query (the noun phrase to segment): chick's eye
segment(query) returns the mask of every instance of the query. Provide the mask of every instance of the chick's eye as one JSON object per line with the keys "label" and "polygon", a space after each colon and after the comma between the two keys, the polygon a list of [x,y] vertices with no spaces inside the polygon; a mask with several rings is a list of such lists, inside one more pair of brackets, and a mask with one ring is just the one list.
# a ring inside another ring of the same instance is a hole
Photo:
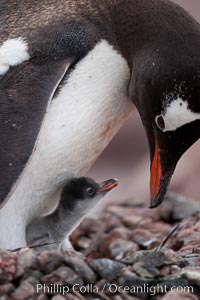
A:
{"label": "chick's eye", "polygon": [[94,189],[90,187],[86,189],[87,194],[89,195],[93,195],[94,193]]}

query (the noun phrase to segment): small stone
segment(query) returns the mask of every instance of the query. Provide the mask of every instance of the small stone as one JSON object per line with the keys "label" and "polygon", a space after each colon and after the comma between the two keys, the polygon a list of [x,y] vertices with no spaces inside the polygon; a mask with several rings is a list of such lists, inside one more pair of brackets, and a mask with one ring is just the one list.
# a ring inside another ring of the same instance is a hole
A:
{"label": "small stone", "polygon": [[170,274],[170,266],[164,266],[160,271],[160,277],[165,277]]}
{"label": "small stone", "polygon": [[96,275],[92,269],[84,262],[84,260],[77,256],[72,256],[65,254],[64,255],[65,263],[73,269],[76,273],[80,275],[80,276],[84,281],[86,283],[91,283],[91,284],[95,282],[96,280]]}
{"label": "small stone", "polygon": [[77,296],[76,298],[73,294],[67,294],[65,299],[68,300],[77,300]]}
{"label": "small stone", "polygon": [[26,269],[28,268],[32,268],[37,269],[38,265],[37,264],[37,259],[36,255],[32,249],[29,249],[26,251],[21,252],[17,259],[17,270],[16,277],[23,275]]}
{"label": "small stone", "polygon": [[22,282],[21,282],[20,286],[11,294],[11,297],[15,299],[16,300],[28,299],[30,297],[35,295],[36,293],[36,289],[26,280]]}
{"label": "small stone", "polygon": [[[65,297],[66,300],[83,300],[87,299],[80,294],[75,294],[77,295],[73,294],[66,294]],[[88,300],[88,297],[87,298]]]}
{"label": "small stone", "polygon": [[65,300],[65,297],[60,295],[56,295],[51,298],[53,300]]}
{"label": "small stone", "polygon": [[134,248],[132,248],[130,249],[124,253],[123,257],[120,258],[120,261],[125,264],[131,264],[132,259],[134,256],[136,252]]}
{"label": "small stone", "polygon": [[77,240],[76,246],[80,249],[84,250],[88,248],[89,248],[89,247],[91,243],[91,239],[87,237],[83,236],[80,236]]}
{"label": "small stone", "polygon": [[184,279],[185,278],[191,282],[192,282],[199,286],[200,288],[200,271],[186,271],[188,272],[184,273],[183,277],[184,275]]}
{"label": "small stone", "polygon": [[132,233],[133,232],[129,229],[124,227],[118,227],[120,228],[115,228],[110,231],[109,235],[110,235],[117,239],[117,238],[125,240],[129,240]]}
{"label": "small stone", "polygon": [[[37,291],[37,287],[40,282],[41,281],[37,278],[29,276],[30,277],[27,277],[24,281],[23,279],[23,283],[27,284],[27,286],[29,286],[35,290],[33,291]],[[29,273],[26,273],[26,277],[28,274]]]}
{"label": "small stone", "polygon": [[163,300],[183,300],[181,299],[186,300],[198,300],[198,297],[193,294],[189,293],[180,292],[172,291],[174,292],[170,292],[165,295],[162,299]]}
{"label": "small stone", "polygon": [[84,219],[81,223],[71,235],[70,238],[71,243],[74,245],[75,249],[81,249],[78,244],[78,240],[83,237],[86,237],[90,239],[96,234],[97,234],[102,227],[102,225],[101,221],[96,219],[90,218],[84,218]]}
{"label": "small stone", "polygon": [[39,270],[27,269],[24,275],[22,276],[26,277],[29,276],[27,277],[32,277],[38,280],[40,280],[40,279],[43,275],[44,274],[40,271]]}
{"label": "small stone", "polygon": [[109,245],[109,247],[110,253],[112,258],[119,260],[124,256],[125,252],[129,251],[131,248],[133,252],[135,252],[140,249],[139,248],[137,244],[133,242],[124,240],[122,239],[117,239]]}
{"label": "small stone", "polygon": [[60,267],[55,271],[54,272],[55,275],[59,277],[58,278],[62,279],[62,282],[67,285],[72,286],[75,284],[83,285],[84,284],[80,273],[75,273],[72,269],[65,266],[66,267]]}
{"label": "small stone", "polygon": [[86,254],[88,257],[88,254],[91,259],[106,257],[110,257],[109,246],[115,239],[115,237],[111,234],[101,233],[94,238],[96,239],[93,239],[92,244],[90,248]]}
{"label": "small stone", "polygon": [[112,260],[104,258],[105,259],[99,259],[91,260],[89,263],[89,264],[94,270],[94,271],[98,273],[101,277],[111,281],[120,276],[124,270],[124,265],[120,263],[112,261]]}
{"label": "small stone", "polygon": [[136,227],[143,219],[143,217],[141,216],[134,215],[132,216],[127,216],[123,218],[123,222],[125,225],[126,226],[132,229]]}
{"label": "small stone", "polygon": [[176,265],[172,265],[170,268],[171,273],[173,274],[180,273],[181,272],[181,268],[180,267]]}
{"label": "small stone", "polygon": [[170,249],[162,249],[161,251],[157,252],[150,250],[139,251],[132,255],[132,257],[124,258],[122,261],[123,263],[134,264],[141,261],[148,265],[156,267],[162,267],[166,265],[172,265],[176,264],[180,266],[186,266],[187,264],[186,260],[185,260],[180,256]]}
{"label": "small stone", "polygon": [[3,295],[5,296],[1,296],[0,299],[1,300],[14,300],[9,296]]}
{"label": "small stone", "polygon": [[96,258],[109,257],[113,258],[112,254],[110,252],[110,245],[118,239],[128,239],[130,232],[128,229],[121,227],[123,228],[118,229],[118,228],[113,229],[108,233],[102,233],[98,235],[96,235],[95,239],[92,240],[91,244],[92,244],[89,250],[91,251],[85,254],[89,254],[89,257],[93,259]]}
{"label": "small stone", "polygon": [[77,257],[78,257],[82,259],[84,259],[84,255],[80,252],[73,249],[65,249],[61,252],[64,259],[64,256]]}
{"label": "small stone", "polygon": [[[139,285],[142,281],[137,275],[132,272],[128,270],[127,270],[118,278],[117,283],[121,286],[126,286],[130,287],[131,286],[135,286]],[[144,279],[143,282],[145,282]]]}
{"label": "small stone", "polygon": [[101,229],[102,224],[100,220],[92,218],[84,218],[84,219],[81,223],[79,227],[79,228],[82,232],[86,232],[88,235],[88,232],[93,233],[99,232],[100,227]]}
{"label": "small stone", "polygon": [[60,285],[61,284],[69,286],[73,286],[75,284],[83,285],[83,281],[78,274],[76,274],[71,268],[64,266],[66,267],[60,267],[56,270],[49,274],[44,276],[41,278],[41,282],[48,285],[51,284],[56,284]]}
{"label": "small stone", "polygon": [[163,240],[163,235],[164,235],[168,236],[167,235],[171,230],[171,223],[170,225],[165,223],[162,221],[156,221],[158,222],[154,222],[150,224],[146,227],[142,227],[149,230],[150,230],[150,232],[154,235],[156,235],[156,237],[161,237]]}
{"label": "small stone", "polygon": [[114,296],[113,296],[112,300],[123,300],[122,296],[118,295]]}
{"label": "small stone", "polygon": [[196,256],[198,256],[198,252],[199,251],[195,251],[199,249],[199,241],[192,241],[187,244],[183,245],[182,246],[180,250],[179,248],[179,252],[182,256],[186,256],[188,257],[190,255],[197,254]]}
{"label": "small stone", "polygon": [[0,296],[6,295],[9,294],[14,291],[15,288],[13,284],[9,283],[7,284],[1,285],[0,288]]}
{"label": "small stone", "polygon": [[63,264],[64,264],[64,258],[61,254],[61,253],[57,251],[53,251],[47,252],[49,251],[43,251],[38,257],[38,262],[40,270],[47,274],[53,271],[57,268]]}
{"label": "small stone", "polygon": [[37,295],[36,300],[48,300],[47,296],[44,294],[42,294],[38,296]]}
{"label": "small stone", "polygon": [[160,273],[158,269],[153,266],[146,265],[141,261],[142,262],[138,262],[133,265],[132,270],[141,277],[144,278],[154,279],[154,278],[158,277]]}
{"label": "small stone", "polygon": [[95,286],[99,288],[99,290],[102,290],[103,288],[108,282],[106,279],[103,279],[99,280],[99,281],[95,283]]}
{"label": "small stone", "polygon": [[1,250],[0,253],[0,284],[8,283],[14,279],[16,272],[17,259],[17,255],[15,253],[11,253],[7,251]]}
{"label": "small stone", "polygon": [[140,228],[136,228],[138,229],[133,230],[133,233],[132,238],[134,242],[143,247],[146,248],[152,247],[152,248],[158,245],[159,244],[159,240],[154,236],[152,234],[149,230]]}
{"label": "small stone", "polygon": [[[140,299],[133,296],[130,296],[126,294],[125,294],[121,296],[121,300],[140,300]],[[112,298],[114,299],[112,300],[118,300],[116,299]],[[120,299],[119,298],[119,300],[120,300]]]}
{"label": "small stone", "polygon": [[195,234],[195,230],[194,227],[190,226],[189,228],[181,228],[181,230],[179,230],[178,235],[177,233],[179,239],[183,239],[188,241],[187,242],[195,241],[194,240],[193,234]]}
{"label": "small stone", "polygon": [[112,214],[106,211],[105,211],[102,217],[102,220],[103,224],[106,224],[106,231],[109,232],[114,229],[116,228],[120,228],[122,225],[122,221],[119,217]]}

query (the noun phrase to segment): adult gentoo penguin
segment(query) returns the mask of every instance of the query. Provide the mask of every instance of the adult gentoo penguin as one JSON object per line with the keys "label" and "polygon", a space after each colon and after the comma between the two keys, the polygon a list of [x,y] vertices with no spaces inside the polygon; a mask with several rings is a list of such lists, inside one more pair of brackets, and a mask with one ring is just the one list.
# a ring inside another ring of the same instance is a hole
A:
{"label": "adult gentoo penguin", "polygon": [[1,0],[0,21],[0,122],[0,169],[1,175],[0,186],[1,200],[0,221],[0,248],[16,248],[25,245],[25,227],[32,220],[43,213],[56,199],[67,180],[85,174],[92,164],[132,112],[134,103],[140,114],[148,136],[151,156],[151,207],[158,205],[162,200],[177,162],[183,153],[199,138],[200,114],[199,96],[200,36],[200,26],[185,10],[171,2],[164,0],[104,0],[100,1],[86,0],[46,0],[36,1],[32,0],[10,1]]}
{"label": "adult gentoo penguin", "polygon": [[[46,216],[37,218],[28,225],[26,229],[26,239],[28,246],[34,246],[34,248],[39,250],[48,249],[57,249],[62,247],[64,239],[78,226],[85,215],[101,201],[106,195],[110,191],[118,185],[118,180],[113,178],[100,183],[98,183],[91,178],[83,177],[78,178],[72,178],[63,188],[58,206],[53,213]],[[73,248],[69,241],[68,245]]]}

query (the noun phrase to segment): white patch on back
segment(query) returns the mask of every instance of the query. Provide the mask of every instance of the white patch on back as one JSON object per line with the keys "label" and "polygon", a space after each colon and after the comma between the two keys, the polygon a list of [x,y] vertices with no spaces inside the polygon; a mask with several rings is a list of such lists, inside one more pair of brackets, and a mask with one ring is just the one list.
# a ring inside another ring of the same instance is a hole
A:
{"label": "white patch on back", "polygon": [[26,42],[21,38],[17,38],[13,39],[9,39],[4,42],[0,47],[0,76],[5,75],[11,66],[15,66],[20,64],[25,61],[29,60],[30,56],[28,52],[28,47]]}
{"label": "white patch on back", "polygon": [[[40,215],[50,204],[50,200],[71,177],[84,175],[90,168],[94,162],[127,119],[132,112],[134,107],[127,95],[130,78],[130,71],[126,61],[107,41],[102,40],[77,65],[70,75],[67,81],[48,107],[33,154],[24,170],[14,191],[5,205],[0,211],[0,228],[4,227],[7,236],[15,231],[18,225],[23,227],[32,220],[32,218]],[[7,237],[2,243],[2,236],[0,230],[0,246],[10,245],[11,241],[7,241]],[[12,245],[19,247],[20,241],[16,234],[16,240],[12,240]],[[14,216],[9,221],[7,216]]]}
{"label": "white patch on back", "polygon": [[[165,124],[165,128],[161,131],[165,132],[168,131],[173,131],[177,129],[182,126],[192,122],[196,120],[200,120],[200,113],[196,113],[191,110],[188,106],[188,102],[184,100],[179,96],[176,97],[178,98],[174,100],[166,107],[164,112],[160,115],[163,119]],[[156,118],[156,119],[160,116],[157,116]]]}

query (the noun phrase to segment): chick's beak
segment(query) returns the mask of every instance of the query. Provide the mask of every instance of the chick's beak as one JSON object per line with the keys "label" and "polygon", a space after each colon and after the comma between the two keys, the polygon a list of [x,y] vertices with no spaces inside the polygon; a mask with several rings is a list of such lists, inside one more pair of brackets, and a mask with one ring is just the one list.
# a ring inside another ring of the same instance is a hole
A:
{"label": "chick's beak", "polygon": [[155,149],[153,158],[151,166],[150,187],[150,191],[151,199],[150,208],[155,208],[162,203],[172,176],[173,175],[174,167],[168,170],[164,170],[162,166],[161,159],[161,151],[159,147],[158,141],[155,137]]}
{"label": "chick's beak", "polygon": [[110,179],[109,179],[99,184],[99,191],[97,192],[102,193],[110,191],[118,185],[118,179],[114,178]]}

